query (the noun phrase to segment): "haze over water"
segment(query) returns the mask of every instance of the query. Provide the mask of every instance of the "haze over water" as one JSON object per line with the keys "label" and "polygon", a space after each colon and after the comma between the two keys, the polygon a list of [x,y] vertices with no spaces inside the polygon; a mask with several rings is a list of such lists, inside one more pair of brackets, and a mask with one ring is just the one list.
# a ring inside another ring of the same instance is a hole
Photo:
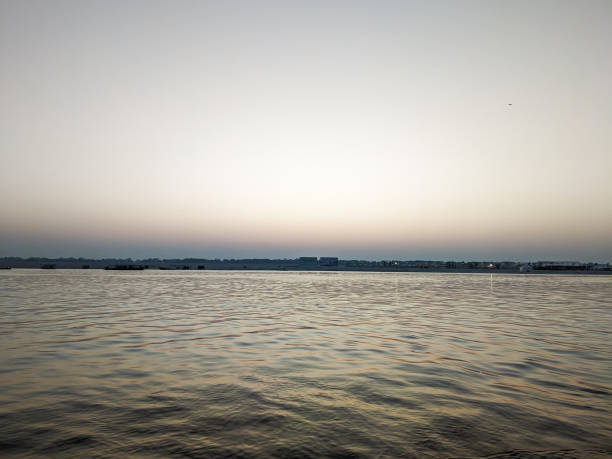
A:
{"label": "haze over water", "polygon": [[1,455],[188,457],[352,456],[389,457],[465,456],[548,451],[554,457],[599,457],[612,450],[612,309],[612,277],[603,276],[541,275],[494,275],[467,274],[262,272],[138,272],[13,270],[0,273],[0,451]]}

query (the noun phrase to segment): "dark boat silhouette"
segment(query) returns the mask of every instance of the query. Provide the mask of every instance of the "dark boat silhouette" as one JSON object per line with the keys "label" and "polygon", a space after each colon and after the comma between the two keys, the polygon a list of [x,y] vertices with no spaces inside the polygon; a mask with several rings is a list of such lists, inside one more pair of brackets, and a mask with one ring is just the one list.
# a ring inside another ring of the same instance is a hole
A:
{"label": "dark boat silhouette", "polygon": [[107,266],[103,269],[108,270],[117,270],[126,271],[139,270],[143,270],[146,268],[142,265],[115,265],[111,266]]}

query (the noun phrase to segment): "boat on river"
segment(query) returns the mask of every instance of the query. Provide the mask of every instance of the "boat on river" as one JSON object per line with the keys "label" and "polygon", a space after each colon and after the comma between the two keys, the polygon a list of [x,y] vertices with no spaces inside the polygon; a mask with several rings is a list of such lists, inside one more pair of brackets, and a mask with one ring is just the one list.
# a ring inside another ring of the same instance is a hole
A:
{"label": "boat on river", "polygon": [[129,271],[133,271],[135,270],[140,271],[145,269],[145,265],[114,265],[112,266],[107,266],[103,269],[108,270],[112,270]]}

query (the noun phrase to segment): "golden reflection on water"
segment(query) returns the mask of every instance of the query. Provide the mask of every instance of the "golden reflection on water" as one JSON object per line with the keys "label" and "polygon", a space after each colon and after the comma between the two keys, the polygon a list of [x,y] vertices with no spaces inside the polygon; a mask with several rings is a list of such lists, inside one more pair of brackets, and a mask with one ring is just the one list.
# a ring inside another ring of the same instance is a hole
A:
{"label": "golden reflection on water", "polygon": [[101,271],[60,271],[14,270],[0,274],[0,340],[1,352],[0,380],[1,452],[71,455],[191,455],[319,456],[323,455],[408,456],[482,455],[515,450],[572,450],[578,457],[611,447],[611,321],[612,278],[605,276],[496,275],[444,274],[385,273],[171,272],[112,273]]}

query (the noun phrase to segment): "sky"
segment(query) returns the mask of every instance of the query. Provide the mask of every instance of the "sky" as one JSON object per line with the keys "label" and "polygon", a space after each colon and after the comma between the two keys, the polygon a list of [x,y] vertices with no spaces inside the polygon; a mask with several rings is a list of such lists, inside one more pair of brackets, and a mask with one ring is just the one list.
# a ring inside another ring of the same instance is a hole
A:
{"label": "sky", "polygon": [[365,259],[552,260],[612,261],[612,11],[611,1],[291,1],[58,1],[0,0],[0,256],[167,257],[260,257],[335,256]]}

